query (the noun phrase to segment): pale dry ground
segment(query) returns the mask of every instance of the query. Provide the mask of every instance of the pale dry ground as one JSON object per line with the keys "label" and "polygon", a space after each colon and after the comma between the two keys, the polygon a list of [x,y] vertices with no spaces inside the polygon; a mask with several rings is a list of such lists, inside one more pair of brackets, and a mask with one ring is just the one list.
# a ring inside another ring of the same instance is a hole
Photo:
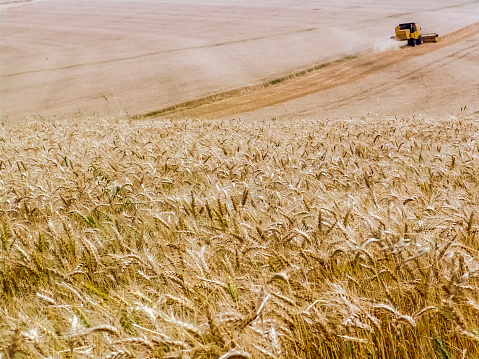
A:
{"label": "pale dry ground", "polygon": [[270,80],[301,68],[378,45],[382,47],[398,22],[415,20],[423,23],[423,30],[447,33],[477,21],[479,11],[477,1],[363,1],[351,0],[314,2],[310,1],[255,2],[251,1],[168,2],[164,1],[73,1],[46,0],[35,2],[17,3],[0,11],[0,117],[15,120],[26,117],[44,116],[48,118],[95,115],[132,115],[157,110],[176,103],[219,92]]}
{"label": "pale dry ground", "polygon": [[30,121],[2,125],[0,135],[0,357],[10,359],[98,359],[165,358],[174,359],[328,359],[478,358],[479,346],[479,116],[432,120],[417,118],[314,120],[140,121],[124,120]]}

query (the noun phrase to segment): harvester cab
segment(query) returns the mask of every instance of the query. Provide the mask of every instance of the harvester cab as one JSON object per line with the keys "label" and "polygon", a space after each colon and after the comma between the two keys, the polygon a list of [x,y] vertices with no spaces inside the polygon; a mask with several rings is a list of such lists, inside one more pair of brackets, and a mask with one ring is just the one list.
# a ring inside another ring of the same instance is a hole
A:
{"label": "harvester cab", "polygon": [[438,33],[425,34],[421,34],[421,27],[416,23],[412,22],[410,23],[402,23],[395,27],[395,31],[396,35],[395,38],[400,41],[407,41],[408,46],[413,46],[420,45],[425,42],[437,42],[438,38]]}
{"label": "harvester cab", "polygon": [[420,29],[421,29],[419,25],[415,23],[404,23],[399,25],[395,28],[396,38],[399,40],[407,40],[409,46],[415,47],[414,46],[422,44],[422,37],[420,33]]}

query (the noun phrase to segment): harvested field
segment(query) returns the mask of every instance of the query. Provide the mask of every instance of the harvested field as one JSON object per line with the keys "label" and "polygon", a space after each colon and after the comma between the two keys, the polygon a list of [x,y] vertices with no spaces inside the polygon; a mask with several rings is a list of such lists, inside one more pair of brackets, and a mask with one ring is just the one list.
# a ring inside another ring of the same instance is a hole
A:
{"label": "harvested field", "polygon": [[[396,48],[388,40],[398,22],[418,21],[426,32],[435,31],[442,36],[472,24],[479,18],[479,8],[476,0],[462,1],[438,0],[430,2],[384,0],[380,2],[349,0],[313,2],[304,0],[284,0],[281,4],[248,0],[213,0],[201,3],[191,0],[176,2],[157,0],[124,1],[120,0],[89,0],[85,1],[44,0],[38,1],[0,1],[0,120],[17,121],[27,118],[91,118],[106,116],[142,115],[181,103],[240,88],[264,84],[297,72],[364,51],[371,52]],[[397,107],[397,88],[351,109],[349,98],[357,93],[344,86],[357,84],[359,78],[332,79],[335,84],[333,97],[329,92],[311,101],[327,104],[344,100],[346,104],[322,111],[291,103],[287,107],[288,112],[298,117],[302,111],[316,111],[322,117],[339,116],[339,111],[348,115],[371,112],[383,115],[409,115],[410,106]],[[465,64],[445,66],[444,72],[452,77],[450,86],[434,88],[436,97],[446,101],[429,101],[430,84],[408,78],[404,86],[415,89],[421,99],[414,108],[416,114],[430,112],[437,108],[438,115],[457,113],[456,103],[464,99],[466,86],[457,72],[477,73],[477,59]],[[424,66],[422,49],[415,60],[396,51],[379,55],[394,61],[397,55],[405,61],[399,64],[410,71]],[[382,67],[370,67],[369,76],[358,84],[363,88],[376,84],[369,79],[388,79],[391,74]],[[292,87],[289,98],[300,98],[306,91]],[[305,82],[309,92],[320,90],[314,84]],[[390,84],[399,86],[405,82],[393,77]],[[433,63],[443,59],[443,54],[426,60]],[[466,49],[470,46],[466,40],[457,45]],[[203,112],[205,118],[217,115]],[[474,105],[469,101],[460,105]]]}
{"label": "harvested field", "polygon": [[369,119],[298,121],[122,121],[118,120],[37,122],[3,125],[0,140],[0,348],[6,358],[212,358],[473,358],[479,356],[479,248],[478,243],[479,143],[479,117],[456,117],[435,121],[424,119]]}

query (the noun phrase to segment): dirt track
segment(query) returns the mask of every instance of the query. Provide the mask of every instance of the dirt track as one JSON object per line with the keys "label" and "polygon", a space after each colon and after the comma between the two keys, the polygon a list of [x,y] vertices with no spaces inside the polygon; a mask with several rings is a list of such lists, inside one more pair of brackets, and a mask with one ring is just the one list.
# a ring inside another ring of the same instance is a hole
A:
{"label": "dirt track", "polygon": [[[449,114],[460,101],[471,106],[477,89],[474,75],[478,70],[474,51],[459,61],[460,67],[447,64],[439,69],[432,84],[422,78],[407,78],[407,72],[454,55],[445,50],[464,51],[478,37],[472,34],[463,41],[447,41],[431,50],[431,45],[391,52],[371,52],[373,48],[391,47],[387,40],[397,22],[413,19],[421,22],[424,31],[437,31],[442,35],[478,21],[479,7],[475,0],[454,1],[436,0],[434,5],[407,0],[400,4],[396,1],[325,0],[320,3],[304,0],[283,0],[280,5],[250,0],[212,0],[200,4],[196,1],[141,0],[137,1],[113,0],[86,0],[81,2],[58,0],[24,1],[0,1],[0,119],[13,121],[34,117],[55,118],[134,115],[154,112],[185,101],[201,99],[219,93],[238,94],[234,89],[248,88],[234,100],[222,101],[190,113],[180,112],[175,114],[207,117],[229,115],[265,106],[265,116],[294,116],[302,113],[325,116],[376,111],[389,114],[397,108],[395,99],[373,94],[376,102],[372,103],[370,89],[375,86],[383,87],[383,79],[414,88],[415,98],[428,98],[427,90],[434,86],[443,102],[431,104]],[[296,78],[284,79],[300,70],[320,66],[327,61],[329,65]],[[284,80],[266,89],[261,85],[278,79]],[[360,91],[368,93],[367,101],[361,101]],[[395,88],[390,97],[396,96],[400,88]],[[358,53],[358,57],[346,56]],[[421,106],[412,106],[419,111]]]}

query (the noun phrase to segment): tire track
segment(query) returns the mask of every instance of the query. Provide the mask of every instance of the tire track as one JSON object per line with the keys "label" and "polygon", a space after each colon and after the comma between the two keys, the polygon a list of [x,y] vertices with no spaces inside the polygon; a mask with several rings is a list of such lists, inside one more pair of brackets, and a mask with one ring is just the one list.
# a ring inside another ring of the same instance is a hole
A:
{"label": "tire track", "polygon": [[0,77],[14,77],[27,74],[48,72],[57,71],[68,70],[85,67],[99,65],[115,63],[136,60],[161,55],[185,51],[190,51],[225,46],[235,44],[282,37],[295,34],[317,30],[314,28],[307,28],[289,32],[256,37],[241,39],[210,44],[208,45],[196,46],[151,52],[137,55],[111,59],[83,63],[64,66],[41,69],[32,70],[8,74]]}
{"label": "tire track", "polygon": [[326,107],[326,109],[331,109],[338,106],[342,106],[353,100],[364,100],[373,96],[392,89],[398,86],[398,85],[406,83],[405,79],[415,75],[419,72],[425,70],[436,70],[446,66],[456,61],[466,57],[478,51],[479,51],[479,44],[475,44],[471,46],[455,52],[443,59],[438,61],[431,61],[427,64],[417,68],[397,78],[397,82],[392,83],[390,82],[386,82],[378,86],[377,85],[373,88],[366,90],[330,103]]}

